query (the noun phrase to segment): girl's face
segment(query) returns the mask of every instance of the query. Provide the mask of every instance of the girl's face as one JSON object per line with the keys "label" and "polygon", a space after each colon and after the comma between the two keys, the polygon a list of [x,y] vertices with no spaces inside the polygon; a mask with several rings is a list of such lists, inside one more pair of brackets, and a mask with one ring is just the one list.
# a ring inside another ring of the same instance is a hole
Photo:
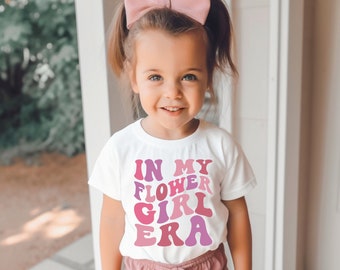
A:
{"label": "girl's face", "polygon": [[208,87],[208,76],[206,54],[206,45],[202,36],[196,31],[181,34],[177,36],[173,36],[163,31],[157,30],[147,30],[138,36],[135,45],[135,64],[130,73],[131,84],[134,92],[139,94],[142,106],[148,116],[142,122],[143,127],[150,135],[164,139],[179,139],[187,136],[193,133],[197,127],[197,122],[194,118],[198,113],[203,105],[205,93]]}

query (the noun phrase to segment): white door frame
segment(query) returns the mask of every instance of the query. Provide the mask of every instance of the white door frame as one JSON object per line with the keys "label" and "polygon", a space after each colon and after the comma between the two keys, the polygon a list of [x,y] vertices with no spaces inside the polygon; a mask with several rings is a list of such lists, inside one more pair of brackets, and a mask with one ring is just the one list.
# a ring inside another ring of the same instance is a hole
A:
{"label": "white door frame", "polygon": [[[111,124],[109,103],[108,80],[105,51],[105,32],[103,18],[103,2],[99,1],[75,0],[76,8],[77,28],[78,40],[78,51],[80,62],[80,68],[84,122],[87,167],[88,175],[90,175],[96,159],[105,143],[111,135]],[[101,195],[94,189],[90,187],[90,197],[91,213],[93,241],[95,264],[95,269],[101,269],[99,247],[99,222],[101,202]]]}
{"label": "white door frame", "polygon": [[271,270],[296,269],[298,214],[299,159],[300,133],[301,91],[302,81],[302,54],[303,20],[303,0],[270,0],[270,31],[269,96],[269,125],[267,163],[267,196],[266,225],[265,260],[265,270]]}
{"label": "white door frame", "polygon": [[[303,0],[271,0],[270,40],[269,111],[267,177],[267,193],[265,259],[265,270],[272,270],[295,269],[296,257],[298,189],[300,124],[302,61]],[[92,171],[95,160],[103,146],[110,136],[112,132],[121,126],[121,122],[117,122],[110,113],[110,106],[116,108],[121,106],[120,100],[110,98],[109,89],[110,80],[107,69],[105,49],[105,35],[103,1],[76,0],[77,23],[83,105],[88,173]],[[100,269],[99,242],[99,211],[101,203],[101,195],[90,189],[92,224],[96,269]]]}

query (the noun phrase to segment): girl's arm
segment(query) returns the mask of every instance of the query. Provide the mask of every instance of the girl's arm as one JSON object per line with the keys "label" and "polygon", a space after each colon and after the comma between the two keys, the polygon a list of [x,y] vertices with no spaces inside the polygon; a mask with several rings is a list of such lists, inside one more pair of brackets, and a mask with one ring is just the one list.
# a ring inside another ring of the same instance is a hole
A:
{"label": "girl's arm", "polygon": [[246,202],[244,197],[235,200],[227,201],[222,201],[229,210],[229,217],[227,225],[228,231],[228,242],[230,249],[234,265],[235,270],[252,270],[252,241],[251,230],[248,212]]}
{"label": "girl's arm", "polygon": [[121,270],[122,257],[119,250],[119,245],[122,238],[124,232],[125,218],[125,213],[122,206],[121,202],[113,199],[103,194],[103,202],[101,214],[100,225],[100,248],[101,258],[102,270]]}

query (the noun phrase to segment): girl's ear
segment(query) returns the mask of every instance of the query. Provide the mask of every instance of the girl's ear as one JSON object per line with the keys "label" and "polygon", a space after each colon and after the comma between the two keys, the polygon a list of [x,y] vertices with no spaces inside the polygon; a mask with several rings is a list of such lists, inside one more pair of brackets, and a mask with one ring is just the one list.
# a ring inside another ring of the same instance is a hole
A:
{"label": "girl's ear", "polygon": [[136,76],[133,68],[133,65],[129,62],[126,63],[126,68],[130,83],[132,89],[134,93],[138,94],[139,93],[136,80]]}

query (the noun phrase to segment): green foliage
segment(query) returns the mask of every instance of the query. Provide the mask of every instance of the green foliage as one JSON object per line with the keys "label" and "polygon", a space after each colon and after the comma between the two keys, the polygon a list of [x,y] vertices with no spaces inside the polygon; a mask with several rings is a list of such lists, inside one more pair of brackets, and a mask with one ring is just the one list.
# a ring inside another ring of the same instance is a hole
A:
{"label": "green foliage", "polygon": [[25,155],[41,151],[57,151],[69,155],[74,155],[84,150],[83,122],[77,48],[75,9],[73,0],[0,0],[0,158],[7,161],[18,155]]}

